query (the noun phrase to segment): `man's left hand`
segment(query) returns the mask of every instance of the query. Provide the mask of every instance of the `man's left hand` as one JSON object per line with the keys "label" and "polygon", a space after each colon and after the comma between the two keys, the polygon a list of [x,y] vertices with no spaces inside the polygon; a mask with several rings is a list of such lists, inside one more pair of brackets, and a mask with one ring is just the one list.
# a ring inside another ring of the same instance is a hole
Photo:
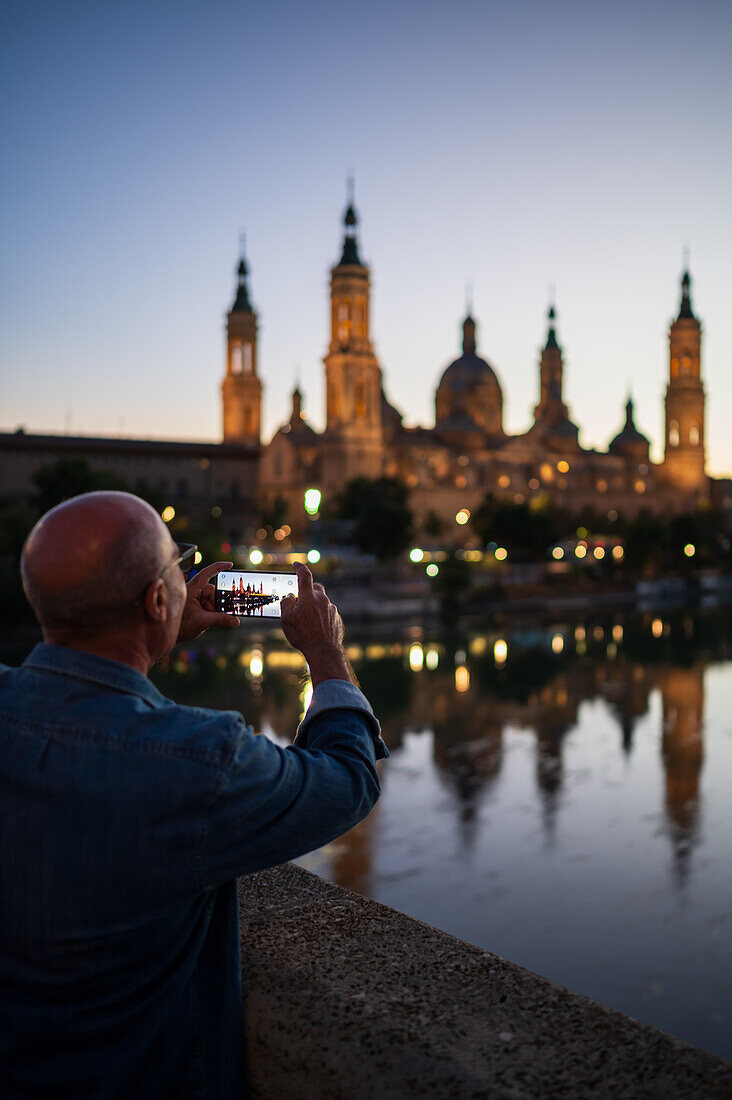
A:
{"label": "man's left hand", "polygon": [[187,584],[187,597],[181,621],[177,640],[178,644],[190,641],[212,627],[235,627],[239,625],[239,619],[236,615],[215,611],[215,587],[209,581],[214,575],[231,567],[232,562],[216,562],[200,570]]}

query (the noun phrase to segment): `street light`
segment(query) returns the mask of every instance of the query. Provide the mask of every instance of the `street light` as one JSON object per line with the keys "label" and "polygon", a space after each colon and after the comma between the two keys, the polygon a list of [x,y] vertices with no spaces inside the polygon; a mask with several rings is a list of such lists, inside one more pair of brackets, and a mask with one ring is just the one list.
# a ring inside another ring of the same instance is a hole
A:
{"label": "street light", "polygon": [[313,488],[305,490],[304,497],[304,504],[305,510],[310,516],[314,516],[318,513],[322,499],[320,490]]}

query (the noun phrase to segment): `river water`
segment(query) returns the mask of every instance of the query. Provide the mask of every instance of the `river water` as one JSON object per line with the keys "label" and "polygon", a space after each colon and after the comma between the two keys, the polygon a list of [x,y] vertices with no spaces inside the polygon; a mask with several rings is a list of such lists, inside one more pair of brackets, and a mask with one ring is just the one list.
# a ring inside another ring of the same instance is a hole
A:
{"label": "river water", "polygon": [[[374,898],[712,1052],[732,1058],[732,612],[720,608],[624,614],[595,613],[574,620],[514,618],[450,630],[417,625],[385,625],[363,637],[352,631],[348,640],[354,668],[382,723],[392,757],[381,766],[383,796],[370,817],[345,837],[300,861],[318,874]],[[274,631],[247,624],[235,634],[210,636],[175,658],[155,676],[164,691],[179,700],[240,709],[258,729],[286,744],[308,700],[301,662]]]}
{"label": "river water", "polygon": [[[507,617],[453,629],[399,623],[348,633],[349,655],[380,720],[392,757],[381,765],[383,794],[373,813],[347,836],[299,861],[312,870],[714,1053],[732,1059],[732,609],[715,608],[623,614],[597,611],[574,619]],[[174,655],[153,674],[164,693],[181,702],[239,710],[261,731],[286,745],[307,703],[309,688],[301,658],[285,644],[279,628],[246,621],[238,631],[213,633]]]}

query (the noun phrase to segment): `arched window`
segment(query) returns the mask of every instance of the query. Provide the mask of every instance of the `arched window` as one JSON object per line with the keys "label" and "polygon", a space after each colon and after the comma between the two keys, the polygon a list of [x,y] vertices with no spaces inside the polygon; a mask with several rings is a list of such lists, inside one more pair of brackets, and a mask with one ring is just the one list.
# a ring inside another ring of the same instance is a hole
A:
{"label": "arched window", "polygon": [[356,384],[355,389],[355,413],[358,418],[364,418],[366,414],[365,386],[363,381],[359,380]]}
{"label": "arched window", "polygon": [[252,363],[252,347],[250,343],[246,343],[243,348],[242,368],[244,373],[251,373],[253,364]]}
{"label": "arched window", "polygon": [[669,442],[669,445],[673,447],[677,447],[680,441],[679,428],[678,422],[674,421],[670,421],[668,438]]}
{"label": "arched window", "polygon": [[242,346],[239,340],[232,345],[231,352],[231,370],[233,374],[238,374],[242,373]]}
{"label": "arched window", "polygon": [[699,444],[700,440],[700,434],[698,425],[696,423],[692,423],[689,429],[689,443],[695,446]]}

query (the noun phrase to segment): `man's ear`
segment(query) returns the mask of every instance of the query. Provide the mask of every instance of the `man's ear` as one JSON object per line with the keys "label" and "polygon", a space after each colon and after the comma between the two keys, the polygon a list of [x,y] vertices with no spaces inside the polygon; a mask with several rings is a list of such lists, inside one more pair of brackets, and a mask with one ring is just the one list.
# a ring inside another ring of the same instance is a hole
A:
{"label": "man's ear", "polygon": [[143,608],[147,617],[155,622],[163,623],[167,620],[169,613],[169,594],[163,579],[158,577],[147,589],[143,603]]}

